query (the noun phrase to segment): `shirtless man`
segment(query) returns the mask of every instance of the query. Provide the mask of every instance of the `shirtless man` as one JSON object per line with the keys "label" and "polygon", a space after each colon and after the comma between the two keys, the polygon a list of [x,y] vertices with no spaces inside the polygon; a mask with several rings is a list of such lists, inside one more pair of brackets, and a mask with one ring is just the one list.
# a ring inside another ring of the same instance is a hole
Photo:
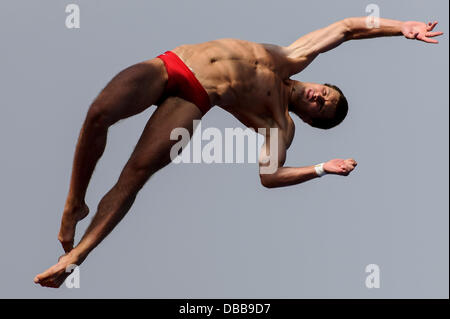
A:
{"label": "shirtless man", "polygon": [[[432,31],[437,23],[404,22],[379,18],[379,27],[374,28],[366,24],[366,17],[344,19],[300,38],[288,46],[255,43],[236,39],[223,39],[192,45],[182,45],[156,58],[136,64],[124,70],[112,79],[90,106],[78,139],[73,165],[70,186],[64,209],[58,238],[66,252],[55,265],[35,277],[34,282],[49,287],[59,287],[68,275],[65,268],[72,264],[80,265],[94,248],[106,237],[125,215],[132,205],[139,190],[155,172],[170,163],[170,148],[177,142],[169,138],[171,131],[175,128],[181,127],[193,132],[193,120],[201,119],[211,106],[217,105],[232,114],[245,125],[256,130],[260,128],[278,128],[278,146],[277,168],[273,174],[260,174],[261,182],[265,187],[278,187],[297,184],[313,179],[325,173],[347,175],[355,168],[356,162],[352,159],[333,159],[319,166],[295,167],[283,167],[287,150],[294,136],[294,124],[289,112],[296,114],[310,126],[327,129],[337,125],[346,117],[348,107],[346,99],[340,90],[334,86],[296,81],[289,78],[305,69],[320,53],[328,51],[348,40],[400,35],[430,43],[438,43],[432,38],[443,33]],[[115,185],[99,202],[96,215],[78,245],[73,247],[76,223],[88,215],[89,210],[84,200],[89,181],[97,162],[105,148],[108,128],[120,120],[139,113],[153,105],[158,106],[146,125],[138,142]],[[270,138],[266,134],[266,141],[262,148],[260,159],[260,167],[270,163]]]}

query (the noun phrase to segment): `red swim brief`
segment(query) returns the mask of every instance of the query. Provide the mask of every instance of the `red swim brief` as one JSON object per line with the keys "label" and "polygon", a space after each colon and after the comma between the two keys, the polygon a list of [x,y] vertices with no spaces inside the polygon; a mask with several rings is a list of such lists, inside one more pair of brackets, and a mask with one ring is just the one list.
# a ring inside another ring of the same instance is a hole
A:
{"label": "red swim brief", "polygon": [[168,81],[163,95],[159,101],[162,102],[167,96],[178,96],[186,100],[195,104],[201,111],[203,115],[211,109],[211,106],[208,94],[192,72],[175,53],[167,50],[166,52],[158,56],[164,63],[168,74]]}

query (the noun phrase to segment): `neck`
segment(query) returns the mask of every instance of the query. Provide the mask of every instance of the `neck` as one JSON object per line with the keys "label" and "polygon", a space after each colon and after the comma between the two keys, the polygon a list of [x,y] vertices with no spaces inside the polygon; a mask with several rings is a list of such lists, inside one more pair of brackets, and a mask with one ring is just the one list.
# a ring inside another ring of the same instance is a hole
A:
{"label": "neck", "polygon": [[304,104],[303,99],[305,87],[303,83],[304,82],[290,80],[292,81],[291,82],[289,88],[289,111],[292,112],[301,118],[303,121],[308,122],[308,117],[305,113],[306,108]]}
{"label": "neck", "polygon": [[299,115],[298,113],[300,112],[302,108],[300,102],[304,100],[302,98],[305,89],[303,83],[299,81],[291,80],[290,79],[289,90],[289,110]]}

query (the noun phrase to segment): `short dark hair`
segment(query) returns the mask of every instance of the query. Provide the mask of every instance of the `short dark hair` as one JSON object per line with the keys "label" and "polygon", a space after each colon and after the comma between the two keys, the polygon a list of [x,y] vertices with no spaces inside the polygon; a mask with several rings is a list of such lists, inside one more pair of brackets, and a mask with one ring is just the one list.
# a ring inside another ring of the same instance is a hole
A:
{"label": "short dark hair", "polygon": [[312,119],[311,126],[318,128],[325,129],[329,129],[336,126],[342,122],[345,118],[348,112],[348,103],[346,98],[341,90],[336,86],[331,84],[325,83],[324,85],[333,89],[337,91],[340,95],[336,107],[335,115],[331,118],[322,119],[324,118],[318,118]]}

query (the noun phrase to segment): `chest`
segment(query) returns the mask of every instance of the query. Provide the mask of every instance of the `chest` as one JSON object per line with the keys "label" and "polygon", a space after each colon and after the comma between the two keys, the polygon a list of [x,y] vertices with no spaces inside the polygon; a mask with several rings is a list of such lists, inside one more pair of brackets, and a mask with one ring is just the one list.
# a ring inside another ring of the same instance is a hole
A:
{"label": "chest", "polygon": [[266,68],[262,67],[252,70],[246,70],[243,66],[241,74],[237,74],[229,80],[222,82],[218,87],[218,93],[224,104],[235,105],[241,107],[249,107],[252,105],[257,105],[260,107],[282,103],[283,93],[283,84],[276,73]]}

